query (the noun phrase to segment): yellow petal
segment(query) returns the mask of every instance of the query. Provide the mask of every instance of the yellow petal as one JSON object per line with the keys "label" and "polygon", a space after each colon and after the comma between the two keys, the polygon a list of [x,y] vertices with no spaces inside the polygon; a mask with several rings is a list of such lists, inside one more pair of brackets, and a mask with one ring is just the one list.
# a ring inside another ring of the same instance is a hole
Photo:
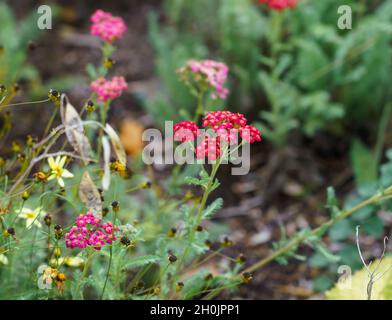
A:
{"label": "yellow petal", "polygon": [[54,158],[53,157],[49,157],[48,159],[48,163],[50,168],[54,168],[53,167],[55,164]]}
{"label": "yellow petal", "polygon": [[70,170],[65,169],[64,169],[62,173],[62,177],[67,178],[71,178],[75,176],[69,171]]}
{"label": "yellow petal", "polygon": [[60,187],[64,188],[65,185],[63,179],[62,178],[58,178],[58,183],[60,186]]}
{"label": "yellow petal", "polygon": [[65,156],[61,158],[59,162],[59,166],[62,168],[63,168],[67,159],[67,157]]}

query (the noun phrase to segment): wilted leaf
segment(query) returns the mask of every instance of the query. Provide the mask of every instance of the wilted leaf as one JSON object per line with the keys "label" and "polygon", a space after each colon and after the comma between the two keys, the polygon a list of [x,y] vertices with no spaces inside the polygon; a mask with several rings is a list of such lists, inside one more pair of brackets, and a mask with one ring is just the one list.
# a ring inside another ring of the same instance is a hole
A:
{"label": "wilted leaf", "polygon": [[103,153],[104,163],[104,174],[102,180],[102,187],[104,190],[108,190],[110,185],[110,177],[111,179],[110,172],[110,145],[107,138],[104,135],[102,138]]}
{"label": "wilted leaf", "polygon": [[106,124],[105,131],[109,137],[111,141],[113,148],[118,160],[125,166],[126,166],[126,153],[122,144],[119,137],[113,128],[108,124]]}
{"label": "wilted leaf", "polygon": [[102,219],[102,204],[101,195],[91,178],[87,170],[83,175],[80,183],[79,190],[79,196],[81,200],[85,205],[89,211],[98,217]]}
{"label": "wilted leaf", "polygon": [[88,164],[89,160],[88,159],[91,153],[91,146],[89,142],[87,137],[85,136],[82,121],[78,113],[74,107],[70,104],[68,99],[66,95],[62,93],[61,100],[61,114],[62,122],[65,128],[65,132],[68,140],[71,145],[77,153],[79,153],[83,160],[84,164]]}

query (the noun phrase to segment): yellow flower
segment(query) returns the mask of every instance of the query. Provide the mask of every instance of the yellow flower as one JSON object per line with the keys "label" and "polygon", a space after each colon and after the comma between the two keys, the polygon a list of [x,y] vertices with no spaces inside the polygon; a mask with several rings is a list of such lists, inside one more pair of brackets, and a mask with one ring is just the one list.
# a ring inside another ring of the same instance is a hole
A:
{"label": "yellow flower", "polygon": [[66,156],[62,157],[58,156],[55,160],[52,156],[48,158],[48,162],[51,172],[49,177],[48,180],[51,180],[56,178],[58,183],[60,187],[64,187],[64,183],[63,178],[72,178],[73,174],[66,169],[64,169],[64,166],[67,158]]}
{"label": "yellow flower", "polygon": [[8,263],[8,259],[6,255],[2,254],[0,254],[0,264],[2,264],[7,265]]}
{"label": "yellow flower", "polygon": [[69,256],[64,258],[64,264],[70,267],[74,267],[76,268],[80,267],[84,265],[84,259],[81,258],[77,256],[73,257]]}
{"label": "yellow flower", "polygon": [[41,209],[43,208],[39,207],[34,210],[26,207],[22,209],[20,214],[19,214],[18,218],[25,219],[26,221],[26,228],[29,229],[34,225],[39,228],[43,227],[42,226],[41,222],[39,220],[40,215],[43,214],[47,214]]}
{"label": "yellow flower", "polygon": [[69,256],[65,257],[61,257],[57,259],[56,258],[52,258],[50,261],[51,266],[55,266],[57,267],[64,264],[65,265],[69,267],[78,268],[82,267],[83,266],[85,262],[84,259],[78,256]]}

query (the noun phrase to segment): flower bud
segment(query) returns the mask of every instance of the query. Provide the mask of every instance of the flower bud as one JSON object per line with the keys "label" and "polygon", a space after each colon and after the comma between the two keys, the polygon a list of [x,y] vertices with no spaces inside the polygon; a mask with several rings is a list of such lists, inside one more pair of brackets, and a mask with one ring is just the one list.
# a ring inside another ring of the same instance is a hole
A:
{"label": "flower bud", "polygon": [[171,238],[176,236],[177,230],[177,229],[173,227],[174,228],[171,228],[168,232],[168,237],[172,237]]}
{"label": "flower bud", "polygon": [[131,245],[131,243],[130,239],[126,236],[122,236],[120,239],[120,243],[125,246],[127,247]]}
{"label": "flower bud", "polygon": [[49,227],[52,223],[52,215],[50,214],[46,214],[44,217],[44,221],[47,226]]}
{"label": "flower bud", "polygon": [[247,259],[246,258],[242,253],[236,258],[237,263],[241,264],[245,263]]}
{"label": "flower bud", "polygon": [[7,228],[6,230],[4,230],[3,234],[5,238],[6,236],[6,238],[10,236],[14,237],[16,233],[15,234],[15,229],[12,227]]}
{"label": "flower bud", "polygon": [[50,89],[49,93],[48,94],[48,98],[56,105],[54,106],[59,106],[60,104],[60,93],[56,90]]}
{"label": "flower bud", "polygon": [[184,287],[184,283],[182,282],[178,282],[176,285],[176,292],[180,292],[183,288]]}
{"label": "flower bud", "polygon": [[112,210],[115,212],[118,212],[120,210],[120,206],[118,201],[113,201],[111,205],[112,206]]}
{"label": "flower bud", "polygon": [[109,58],[105,58],[103,64],[106,69],[108,69],[112,68],[115,63],[115,61],[113,59]]}
{"label": "flower bud", "polygon": [[21,195],[21,196],[24,201],[29,200],[27,199],[31,196],[30,195],[28,191],[24,191]]}
{"label": "flower bud", "polygon": [[151,187],[151,182],[147,181],[143,183],[142,182],[141,188],[144,189],[150,189]]}
{"label": "flower bud", "polygon": [[56,280],[60,282],[65,282],[66,280],[66,278],[65,274],[60,272],[61,273],[57,273]]}
{"label": "flower bud", "polygon": [[243,272],[245,273],[242,273],[242,281],[247,284],[248,283],[253,279],[251,278],[253,278],[251,273],[247,272]]}
{"label": "flower bud", "polygon": [[173,263],[177,261],[177,257],[175,255],[171,254],[169,254],[168,259],[170,263]]}
{"label": "flower bud", "polygon": [[85,107],[86,111],[90,113],[95,111],[96,108],[93,102],[94,101],[88,100],[86,104],[85,103]]}
{"label": "flower bud", "polygon": [[37,181],[38,182],[46,182],[48,178],[48,177],[45,173],[40,171],[41,172],[38,172],[33,175],[34,177]]}
{"label": "flower bud", "polygon": [[54,250],[53,255],[54,253],[54,257],[58,258],[61,257],[61,249],[58,247],[57,246]]}
{"label": "flower bud", "polygon": [[226,238],[225,236],[222,242],[222,246],[225,247],[229,247],[233,246],[233,242],[230,238],[226,236]]}
{"label": "flower bud", "polygon": [[55,225],[54,228],[55,238],[58,240],[62,238],[63,234],[63,230],[61,226],[62,225]]}

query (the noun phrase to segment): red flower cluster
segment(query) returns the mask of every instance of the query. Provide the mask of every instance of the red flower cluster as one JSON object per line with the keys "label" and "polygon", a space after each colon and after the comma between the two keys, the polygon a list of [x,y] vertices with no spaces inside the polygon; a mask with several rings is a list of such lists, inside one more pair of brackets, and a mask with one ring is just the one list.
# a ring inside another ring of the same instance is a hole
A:
{"label": "red flower cluster", "polygon": [[199,129],[195,122],[189,121],[183,121],[173,126],[174,134],[174,138],[182,142],[189,141],[193,141],[199,134]]}
{"label": "red flower cluster", "polygon": [[264,3],[268,4],[269,9],[280,11],[281,11],[287,8],[294,8],[297,6],[298,2],[298,0],[258,0],[259,3]]}
{"label": "red flower cluster", "polygon": [[195,151],[197,159],[202,159],[206,157],[210,160],[215,160],[222,154],[221,145],[222,142],[227,142],[230,144],[234,144],[238,142],[238,135],[248,143],[253,143],[261,140],[261,135],[258,129],[251,125],[247,125],[247,120],[242,113],[233,113],[229,111],[217,111],[213,112],[209,112],[202,120],[202,126],[206,129],[210,129],[206,132],[202,132],[193,121],[183,121],[173,126],[175,140],[186,141],[194,141],[196,137],[201,137],[202,141],[197,146]]}

